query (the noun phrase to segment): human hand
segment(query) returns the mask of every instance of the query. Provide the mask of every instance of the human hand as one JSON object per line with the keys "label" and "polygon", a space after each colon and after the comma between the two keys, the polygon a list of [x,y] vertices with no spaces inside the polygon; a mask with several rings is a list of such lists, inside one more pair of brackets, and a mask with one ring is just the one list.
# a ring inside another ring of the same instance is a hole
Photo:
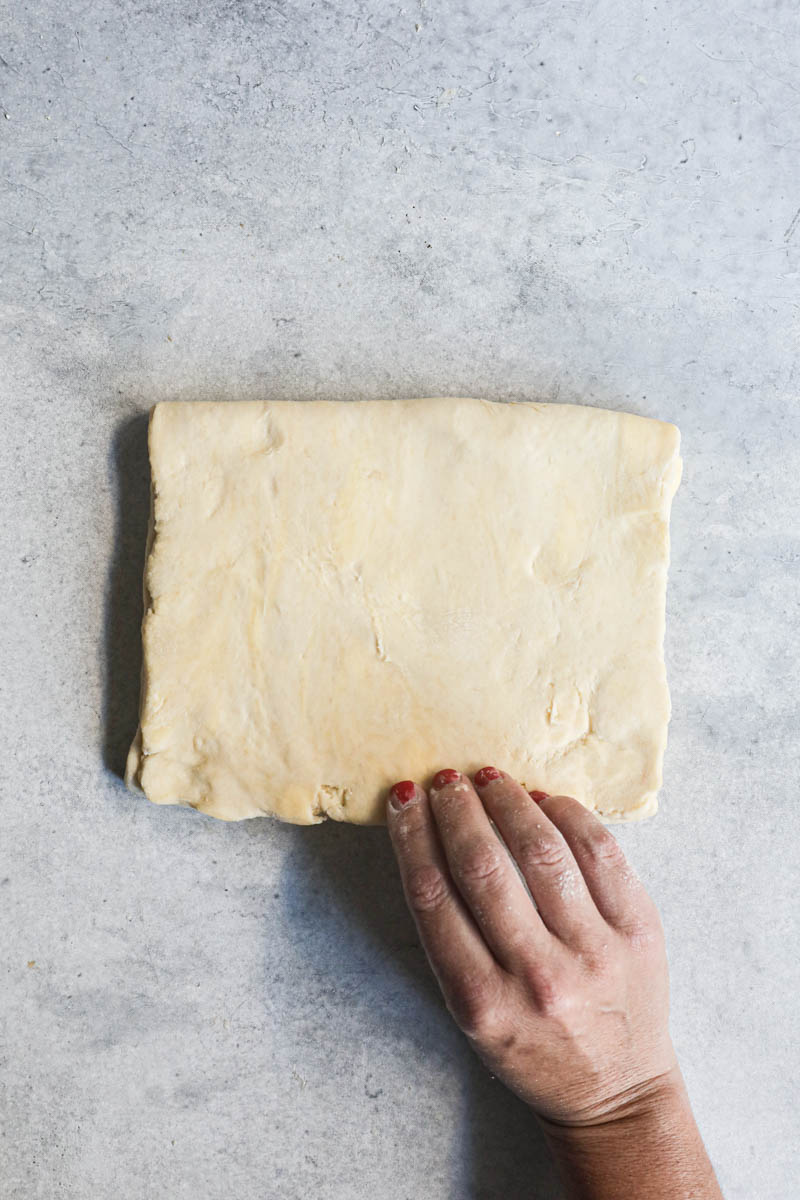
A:
{"label": "human hand", "polygon": [[[692,1115],[668,1032],[668,980],[663,936],[657,911],[609,831],[574,799],[528,792],[496,768],[484,768],[471,780],[454,770],[439,771],[428,794],[411,780],[394,785],[387,803],[388,824],[407,898],[422,941],[451,1013],[491,1070],[532,1107],[539,1118],[573,1200],[687,1200],[721,1200],[721,1193]],[[495,825],[526,883],[527,889],[489,821]]]}
{"label": "human hand", "polygon": [[[439,771],[428,794],[410,780],[393,787],[387,807],[389,828],[408,901],[427,954],[451,1013],[490,1069],[548,1122],[572,1126],[599,1124],[631,1110],[676,1080],[677,1065],[668,1030],[668,977],[662,931],[657,911],[608,830],[574,799],[529,793],[495,768],[483,768],[472,782],[456,771]],[[530,896],[490,822],[495,824],[528,887]]]}

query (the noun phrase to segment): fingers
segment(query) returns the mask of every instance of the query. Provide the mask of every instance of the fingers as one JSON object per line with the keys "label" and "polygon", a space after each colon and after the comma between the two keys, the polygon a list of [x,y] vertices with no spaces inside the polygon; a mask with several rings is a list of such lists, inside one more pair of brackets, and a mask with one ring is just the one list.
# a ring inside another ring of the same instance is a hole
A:
{"label": "fingers", "polygon": [[520,785],[494,768],[484,768],[475,775],[476,787],[487,813],[494,822],[517,863],[535,901],[544,924],[550,932],[563,941],[570,943],[585,941],[600,925],[600,917],[587,884],[565,838],[549,816]]}
{"label": "fingers", "polygon": [[430,804],[451,875],[487,942],[501,964],[510,972],[541,949],[549,939],[538,915],[507,853],[493,829],[469,777],[454,771],[439,771],[430,790]]}
{"label": "fingers", "polygon": [[574,799],[563,796],[545,796],[540,802],[542,811],[560,831],[573,854],[599,912],[608,923],[624,932],[636,932],[654,914],[654,907],[643,886],[628,863],[617,841],[595,816]]}
{"label": "fingers", "polygon": [[410,780],[394,785],[387,803],[387,823],[400,870],[404,891],[424,948],[451,1011],[464,1029],[477,1025],[483,1012],[495,1003],[504,983],[502,973],[450,877],[425,792]]}

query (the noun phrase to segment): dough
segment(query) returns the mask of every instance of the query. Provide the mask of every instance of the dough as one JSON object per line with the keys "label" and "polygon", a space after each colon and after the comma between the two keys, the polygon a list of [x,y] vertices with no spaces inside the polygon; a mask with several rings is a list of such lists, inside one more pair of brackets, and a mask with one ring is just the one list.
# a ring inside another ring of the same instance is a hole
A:
{"label": "dough", "polygon": [[531,788],[573,795],[607,819],[634,819],[655,812],[669,712],[663,645],[669,510],[680,477],[679,430],[654,420],[589,407],[451,399],[380,402],[162,403],[153,410],[149,429],[153,509],[145,582],[144,661],[140,728],[129,757],[126,779],[157,803],[182,803],[229,821],[269,813],[301,825],[331,818],[367,824],[383,821],[384,790],[401,777],[425,781],[440,767],[500,766]]}

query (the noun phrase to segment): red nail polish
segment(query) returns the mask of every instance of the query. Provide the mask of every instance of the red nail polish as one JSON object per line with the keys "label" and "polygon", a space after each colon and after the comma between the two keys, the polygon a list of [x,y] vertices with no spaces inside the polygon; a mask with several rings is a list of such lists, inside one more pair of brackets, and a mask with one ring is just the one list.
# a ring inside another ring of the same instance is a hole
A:
{"label": "red nail polish", "polygon": [[445,769],[438,772],[434,778],[432,783],[432,787],[437,790],[442,788],[449,784],[457,782],[460,778],[460,772],[450,769]]}
{"label": "red nail polish", "polygon": [[502,778],[502,772],[492,766],[487,766],[480,769],[474,776],[474,782],[476,786],[481,788],[498,779]]}
{"label": "red nail polish", "polygon": [[391,798],[396,801],[395,807],[401,807],[413,800],[416,794],[416,786],[413,781],[407,780],[396,783],[391,790]]}
{"label": "red nail polish", "polygon": [[541,804],[542,801],[548,798],[548,794],[544,792],[540,791],[532,790],[534,791],[529,791],[529,795],[536,803]]}

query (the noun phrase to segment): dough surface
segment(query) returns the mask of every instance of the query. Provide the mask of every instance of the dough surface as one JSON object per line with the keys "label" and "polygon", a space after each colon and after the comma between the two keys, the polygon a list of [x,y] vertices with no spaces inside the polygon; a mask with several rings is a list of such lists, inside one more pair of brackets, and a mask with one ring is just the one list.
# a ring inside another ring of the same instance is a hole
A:
{"label": "dough surface", "polygon": [[149,433],[153,507],[145,580],[144,655],[140,727],[129,756],[126,780],[156,803],[182,803],[229,821],[269,813],[301,825],[328,818],[363,823],[382,822],[385,790],[400,777],[426,782],[443,765],[471,771],[493,763],[534,789],[573,795],[608,820],[636,819],[655,812],[670,709],[663,648],[670,506],[681,472],[678,429],[651,419],[581,406],[432,399],[376,402],[167,402],[152,410]]}

